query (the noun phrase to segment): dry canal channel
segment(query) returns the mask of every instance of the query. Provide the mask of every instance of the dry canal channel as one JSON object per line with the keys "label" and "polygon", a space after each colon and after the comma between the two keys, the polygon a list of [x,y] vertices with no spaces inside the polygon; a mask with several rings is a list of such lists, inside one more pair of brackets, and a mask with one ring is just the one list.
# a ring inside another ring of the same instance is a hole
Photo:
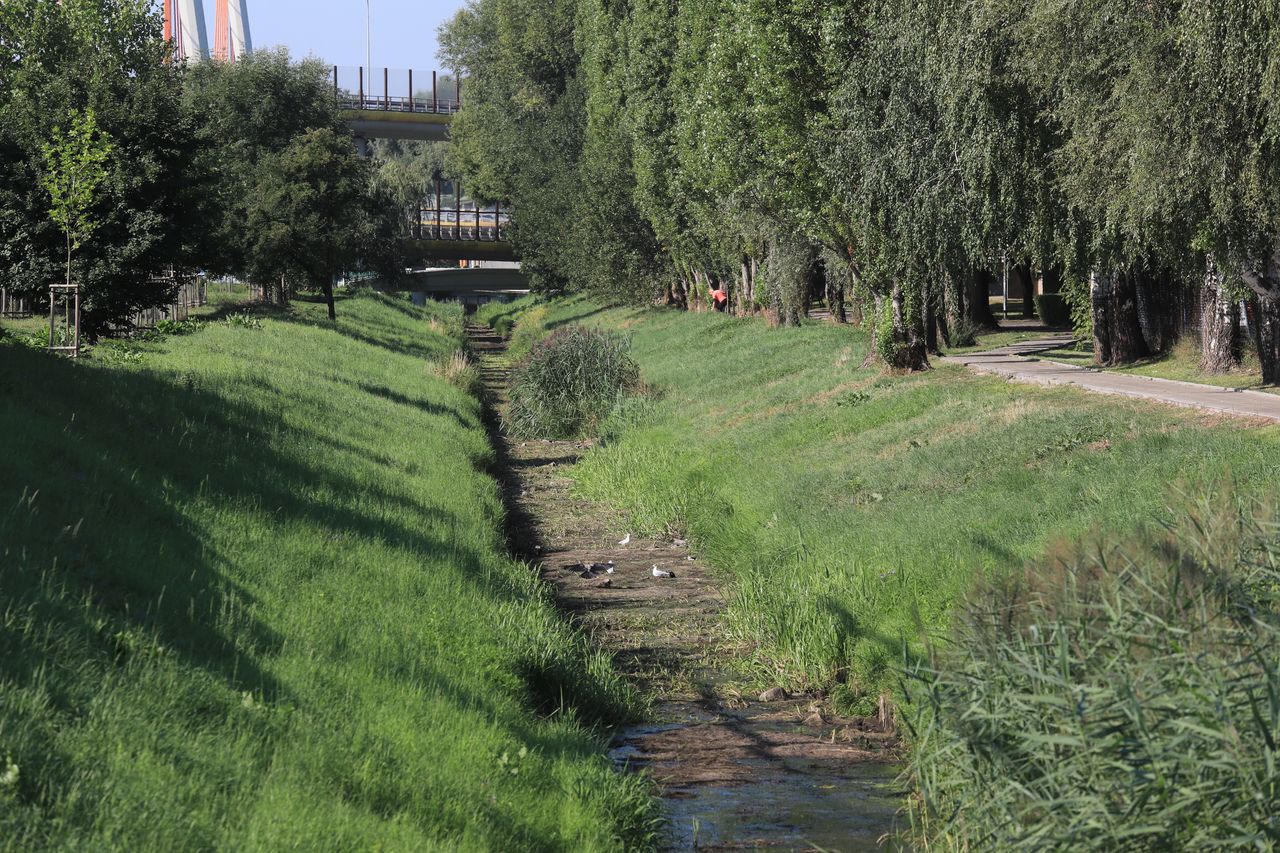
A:
{"label": "dry canal channel", "polygon": [[[496,431],[513,553],[535,565],[564,611],[599,645],[611,653],[617,666],[654,698],[654,720],[618,733],[611,754],[621,767],[647,771],[660,787],[668,820],[664,847],[677,850],[872,850],[889,830],[902,800],[894,738],[874,719],[836,716],[821,695],[785,695],[780,689],[748,690],[735,675],[731,662],[746,651],[728,641],[722,616],[725,603],[719,576],[680,540],[627,538],[623,519],[611,508],[574,498],[566,471],[591,445],[580,441],[512,440]],[[480,361],[487,388],[500,411],[506,393],[505,342],[486,328],[471,326],[467,336]],[[654,566],[675,576],[653,577]]]}

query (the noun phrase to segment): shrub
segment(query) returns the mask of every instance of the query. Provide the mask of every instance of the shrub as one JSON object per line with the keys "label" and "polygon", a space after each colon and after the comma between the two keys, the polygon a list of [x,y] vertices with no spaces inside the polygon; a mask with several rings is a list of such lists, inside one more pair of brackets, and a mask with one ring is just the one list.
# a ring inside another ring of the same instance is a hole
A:
{"label": "shrub", "polygon": [[1034,297],[1035,306],[1037,314],[1045,325],[1052,327],[1066,327],[1072,324],[1071,311],[1062,294],[1054,293],[1052,294],[1039,294]]}
{"label": "shrub", "polygon": [[626,394],[639,384],[639,369],[629,354],[629,342],[618,334],[577,326],[565,326],[534,345],[528,356],[512,372],[508,428],[516,435],[561,438],[592,433]]}
{"label": "shrub", "polygon": [[162,335],[184,335],[198,332],[203,325],[201,321],[195,318],[190,318],[178,321],[162,319],[156,323],[154,327],[155,331]]}
{"label": "shrub", "polygon": [[1271,849],[1280,827],[1280,588],[1280,512],[1236,505],[1219,497],[1177,514],[1180,520],[1161,531],[1087,553],[1072,551],[1015,581],[987,588],[973,597],[957,616],[953,647],[912,680],[908,717],[914,739],[912,824],[918,841],[956,849],[1171,850],[1231,846]]}
{"label": "shrub", "polygon": [[967,347],[974,346],[983,328],[969,317],[959,317],[952,322],[948,330],[950,334],[950,347]]}

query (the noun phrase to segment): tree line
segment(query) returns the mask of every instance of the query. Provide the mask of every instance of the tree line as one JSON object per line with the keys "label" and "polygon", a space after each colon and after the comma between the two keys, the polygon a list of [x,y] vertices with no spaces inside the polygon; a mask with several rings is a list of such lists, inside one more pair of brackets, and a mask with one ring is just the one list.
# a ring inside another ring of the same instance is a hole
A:
{"label": "tree line", "polygon": [[233,275],[272,288],[315,287],[332,303],[333,275],[358,264],[392,275],[398,267],[396,239],[400,228],[392,191],[378,179],[372,162],[359,158],[338,113],[327,69],[317,61],[293,62],[285,52],[258,52],[234,64],[173,62],[156,5],[139,0],[8,0],[0,6],[0,286],[39,305],[47,298],[49,284],[67,280],[67,237],[52,215],[47,176],[49,140],[63,139],[89,115],[103,145],[102,176],[87,211],[96,227],[71,260],[69,277],[82,288],[85,330],[90,334],[125,326],[136,312],[169,303],[173,287],[161,273],[171,270]]}
{"label": "tree line", "polygon": [[721,286],[738,313],[765,310],[783,326],[798,323],[811,291],[823,286],[839,321],[847,299],[873,330],[873,354],[891,368],[920,369],[959,324],[991,324],[987,293],[993,275],[1008,265],[1061,291],[1100,363],[1122,363],[1172,346],[1194,301],[1202,306],[1204,368],[1227,370],[1241,358],[1240,306],[1245,304],[1265,382],[1280,380],[1280,3],[1203,0],[782,0],[476,0],[442,29],[443,55],[468,81],[468,98],[451,131],[453,164],[478,192],[518,210],[514,233],[526,269],[544,290],[572,289],[687,307]]}

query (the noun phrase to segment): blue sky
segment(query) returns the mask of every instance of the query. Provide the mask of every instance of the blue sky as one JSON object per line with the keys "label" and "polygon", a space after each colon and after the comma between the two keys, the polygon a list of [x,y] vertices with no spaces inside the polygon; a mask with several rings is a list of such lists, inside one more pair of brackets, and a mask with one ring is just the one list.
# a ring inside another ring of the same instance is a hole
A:
{"label": "blue sky", "polygon": [[[366,1],[360,0],[247,0],[251,34],[255,49],[284,44],[297,59],[313,54],[329,64],[356,66],[364,64]],[[436,58],[436,28],[466,4],[465,0],[371,0],[372,66],[429,71],[443,68]],[[212,32],[214,0],[203,0],[204,9]]]}

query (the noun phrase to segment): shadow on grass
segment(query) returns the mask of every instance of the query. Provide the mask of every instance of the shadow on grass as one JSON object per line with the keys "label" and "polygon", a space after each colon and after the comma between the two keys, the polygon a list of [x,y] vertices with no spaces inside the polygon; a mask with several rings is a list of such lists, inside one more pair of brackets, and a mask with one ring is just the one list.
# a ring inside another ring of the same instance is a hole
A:
{"label": "shadow on grass", "polygon": [[[358,480],[318,461],[283,452],[273,440],[278,415],[201,386],[201,382],[143,372],[96,369],[14,345],[0,344],[0,429],[7,451],[0,455],[0,544],[8,554],[0,571],[5,599],[33,602],[49,630],[97,651],[99,664],[124,663],[134,636],[151,635],[190,665],[209,671],[230,686],[276,698],[281,688],[258,667],[258,659],[279,649],[282,639],[250,614],[256,603],[251,593],[236,581],[236,565],[192,518],[192,507],[227,508],[266,517],[273,527],[301,523],[324,526],[336,542],[353,535],[448,561],[485,596],[514,602],[527,594],[512,578],[488,571],[485,556],[397,521],[387,507],[445,531],[460,522],[448,511],[416,502],[369,479]],[[0,626],[0,673],[20,684],[57,665],[14,628]],[[446,406],[431,410],[467,426],[459,414]],[[363,448],[346,445],[336,449],[359,454]]]}

